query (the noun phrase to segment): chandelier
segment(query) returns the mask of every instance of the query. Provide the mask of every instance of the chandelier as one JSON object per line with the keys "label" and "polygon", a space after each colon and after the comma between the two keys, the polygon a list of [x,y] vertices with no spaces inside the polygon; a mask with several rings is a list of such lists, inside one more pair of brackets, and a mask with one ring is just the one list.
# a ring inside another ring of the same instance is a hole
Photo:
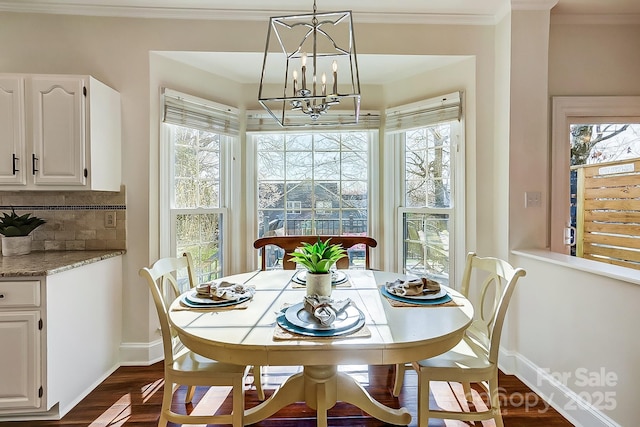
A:
{"label": "chandelier", "polygon": [[[267,37],[258,97],[260,103],[281,126],[340,125],[358,123],[360,108],[360,87],[351,15],[351,11],[318,13],[315,0],[312,14],[271,17]],[[277,83],[267,83],[275,75]]]}

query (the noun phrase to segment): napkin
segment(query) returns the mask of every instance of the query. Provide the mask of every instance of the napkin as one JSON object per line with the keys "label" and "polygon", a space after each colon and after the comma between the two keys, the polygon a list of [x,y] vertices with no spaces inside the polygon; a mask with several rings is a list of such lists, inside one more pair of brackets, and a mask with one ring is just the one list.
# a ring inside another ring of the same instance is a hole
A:
{"label": "napkin", "polygon": [[336,319],[337,315],[344,311],[351,302],[352,301],[348,298],[344,300],[336,301],[326,296],[308,295],[304,297],[304,308],[316,318],[317,318],[321,325],[328,326],[332,324]]}
{"label": "napkin", "polygon": [[440,284],[437,282],[423,277],[410,280],[404,280],[398,279],[393,282],[387,282],[385,285],[388,292],[395,295],[402,296],[418,296],[431,293],[436,293],[440,291]]}
{"label": "napkin", "polygon": [[197,291],[197,295],[201,297],[210,298],[214,300],[237,301],[243,298],[251,298],[255,293],[255,288],[251,286],[223,281],[219,282],[209,282],[198,285],[196,289]]}

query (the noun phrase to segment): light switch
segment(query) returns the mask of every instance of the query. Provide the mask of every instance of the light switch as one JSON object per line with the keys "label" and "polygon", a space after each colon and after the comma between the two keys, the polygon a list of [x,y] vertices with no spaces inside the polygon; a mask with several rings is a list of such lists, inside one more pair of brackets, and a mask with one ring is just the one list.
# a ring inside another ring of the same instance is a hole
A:
{"label": "light switch", "polygon": [[541,205],[541,192],[533,191],[529,192],[525,192],[525,208],[534,207],[540,207]]}

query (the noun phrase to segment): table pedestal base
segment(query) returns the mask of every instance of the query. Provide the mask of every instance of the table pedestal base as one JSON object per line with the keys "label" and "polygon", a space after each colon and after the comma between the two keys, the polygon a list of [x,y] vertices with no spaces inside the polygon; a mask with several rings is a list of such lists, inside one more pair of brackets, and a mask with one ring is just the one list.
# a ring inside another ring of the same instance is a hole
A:
{"label": "table pedestal base", "polygon": [[247,425],[256,423],[272,415],[282,408],[290,404],[303,401],[311,408],[317,410],[317,427],[327,427],[327,411],[339,401],[349,403],[361,409],[370,415],[386,423],[397,425],[406,425],[410,423],[411,416],[406,408],[395,409],[386,406],[373,399],[369,394],[357,381],[347,374],[337,371],[337,366],[328,365],[324,366],[305,366],[303,372],[294,375],[286,380],[281,386],[270,398],[255,407],[245,411],[244,421]]}

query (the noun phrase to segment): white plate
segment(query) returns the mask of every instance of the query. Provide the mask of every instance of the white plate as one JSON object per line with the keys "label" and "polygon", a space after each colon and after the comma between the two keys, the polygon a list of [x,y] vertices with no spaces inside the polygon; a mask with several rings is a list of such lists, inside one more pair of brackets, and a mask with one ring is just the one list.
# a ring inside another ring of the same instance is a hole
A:
{"label": "white plate", "polygon": [[[348,280],[346,275],[344,272],[336,270],[331,270],[332,278],[332,285],[341,284]],[[294,280],[301,284],[306,284],[306,278],[307,270],[299,270],[294,277]]]}
{"label": "white plate", "polygon": [[205,297],[201,297],[197,295],[197,290],[192,290],[185,295],[185,299],[189,302],[193,304],[204,304],[208,305],[221,304],[226,304],[249,299],[248,297],[243,297],[238,300],[230,300],[214,299]]}
{"label": "white plate", "polygon": [[352,327],[360,320],[361,314],[360,310],[351,304],[346,307],[342,312],[338,314],[336,320],[330,325],[323,325],[310,313],[304,309],[304,303],[299,303],[287,308],[285,312],[285,317],[288,322],[295,326],[309,330],[333,330],[338,331]]}

